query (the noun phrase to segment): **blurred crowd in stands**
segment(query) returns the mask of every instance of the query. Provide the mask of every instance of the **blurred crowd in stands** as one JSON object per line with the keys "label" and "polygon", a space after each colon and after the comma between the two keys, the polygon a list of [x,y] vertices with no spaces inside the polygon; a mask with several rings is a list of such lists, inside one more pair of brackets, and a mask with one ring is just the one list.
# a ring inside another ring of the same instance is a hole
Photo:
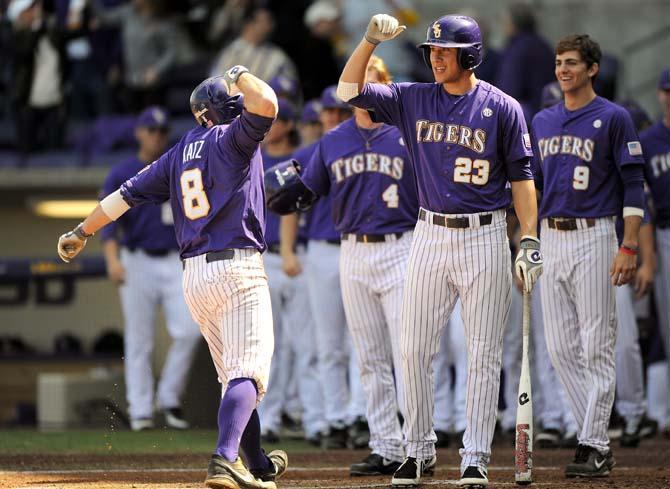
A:
{"label": "blurred crowd in stands", "polygon": [[[406,25],[421,27],[430,20],[417,11],[410,0],[264,0],[0,0],[0,166],[35,165],[110,165],[121,158],[113,152],[134,151],[134,115],[149,105],[164,105],[174,118],[172,136],[174,140],[193,124],[189,114],[188,98],[193,87],[208,75],[220,74],[225,68],[241,63],[290,98],[298,112],[304,101],[317,97],[325,87],[337,82],[343,63],[373,14],[386,11],[395,15]],[[518,99],[529,117],[539,108],[541,87],[553,79],[553,48],[537,34],[533,11],[527,5],[512,5],[506,28],[506,47],[502,53],[490,48],[485,37],[485,62],[476,70],[479,78],[492,82]],[[392,43],[384,43],[377,52],[386,61],[396,81],[429,81],[433,78],[422,61],[409,34]],[[617,61],[606,56],[598,78],[600,95],[614,98]],[[466,12],[479,20],[485,36],[489,35],[485,19],[474,12]]]}

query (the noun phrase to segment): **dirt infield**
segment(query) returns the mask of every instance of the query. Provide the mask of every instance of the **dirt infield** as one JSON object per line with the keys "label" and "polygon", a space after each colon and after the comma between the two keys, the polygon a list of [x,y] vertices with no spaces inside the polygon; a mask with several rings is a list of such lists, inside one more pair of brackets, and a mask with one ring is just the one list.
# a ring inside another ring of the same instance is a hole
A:
{"label": "dirt infield", "polygon": [[[0,488],[61,489],[89,488],[102,489],[115,489],[202,488],[207,460],[207,455],[182,454],[162,455],[110,455],[0,455]],[[537,450],[534,456],[534,486],[548,489],[569,488],[636,488],[653,489],[670,488],[670,441],[658,438],[646,441],[637,449],[623,449],[613,445],[617,465],[610,477],[598,480],[564,479],[563,468],[573,455],[573,450]],[[336,489],[353,487],[366,488],[378,488],[389,487],[390,477],[352,478],[348,476],[348,465],[364,457],[366,452],[338,451],[326,452],[316,451],[311,453],[289,453],[289,470],[277,486],[282,489],[303,488]],[[489,474],[491,487],[514,487],[513,448],[495,446]],[[433,478],[425,478],[423,486],[430,488],[455,487],[458,474],[457,462],[459,458],[456,448],[438,452],[438,467]]]}

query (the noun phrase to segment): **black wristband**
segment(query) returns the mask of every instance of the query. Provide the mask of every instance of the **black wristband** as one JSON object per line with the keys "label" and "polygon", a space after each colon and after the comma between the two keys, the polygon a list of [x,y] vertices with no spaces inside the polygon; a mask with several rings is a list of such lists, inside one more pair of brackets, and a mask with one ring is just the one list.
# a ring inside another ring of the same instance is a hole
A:
{"label": "black wristband", "polygon": [[74,234],[79,238],[83,240],[85,240],[90,237],[91,237],[95,234],[93,233],[88,234],[84,232],[83,227],[83,223],[80,223],[73,231]]}

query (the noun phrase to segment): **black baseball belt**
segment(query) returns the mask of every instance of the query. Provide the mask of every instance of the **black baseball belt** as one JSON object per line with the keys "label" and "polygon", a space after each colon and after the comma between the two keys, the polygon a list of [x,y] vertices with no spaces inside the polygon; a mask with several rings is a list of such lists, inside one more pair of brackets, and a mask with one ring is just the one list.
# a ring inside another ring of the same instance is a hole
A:
{"label": "black baseball belt", "polygon": [[397,233],[383,234],[362,234],[342,233],[342,240],[348,240],[351,236],[355,236],[355,242],[360,243],[379,243],[389,241],[393,241],[398,239],[402,237],[403,233],[398,231]]}
{"label": "black baseball belt", "polygon": [[585,223],[587,228],[594,227],[596,223],[596,218],[559,218],[547,217],[547,223],[549,228],[557,230],[566,231],[572,231],[579,229],[578,223],[580,219]]}
{"label": "black baseball belt", "polygon": [[[463,229],[471,227],[470,221],[470,217],[449,217],[442,215],[433,214],[429,220],[428,217],[428,213],[422,208],[419,213],[419,219],[442,227]],[[479,226],[491,225],[493,216],[492,214],[479,214],[474,217],[479,220]]]}

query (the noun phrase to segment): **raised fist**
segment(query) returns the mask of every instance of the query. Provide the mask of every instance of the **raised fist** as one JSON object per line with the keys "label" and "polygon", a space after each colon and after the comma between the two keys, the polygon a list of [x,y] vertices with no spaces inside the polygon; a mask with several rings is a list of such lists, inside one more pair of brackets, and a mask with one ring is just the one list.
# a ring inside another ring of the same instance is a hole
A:
{"label": "raised fist", "polygon": [[365,39],[370,43],[376,45],[381,42],[390,40],[396,37],[406,29],[406,26],[400,25],[398,21],[395,17],[385,14],[376,14],[371,19],[368,25],[365,35]]}
{"label": "raised fist", "polygon": [[59,257],[65,262],[68,263],[85,247],[88,237],[92,236],[92,234],[85,234],[81,228],[81,224],[74,229],[60,236],[57,249]]}

